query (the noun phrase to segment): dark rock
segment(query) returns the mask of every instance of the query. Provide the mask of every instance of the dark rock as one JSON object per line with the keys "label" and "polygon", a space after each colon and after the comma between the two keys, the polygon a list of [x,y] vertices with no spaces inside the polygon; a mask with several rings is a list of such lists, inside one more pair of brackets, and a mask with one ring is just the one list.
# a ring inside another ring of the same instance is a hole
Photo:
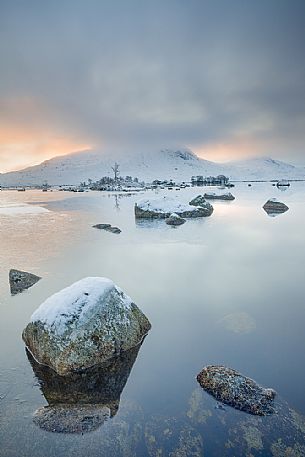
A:
{"label": "dark rock", "polygon": [[117,234],[121,233],[121,230],[117,227],[111,226],[111,224],[97,224],[92,227],[95,228],[107,231],[113,233]]}
{"label": "dark rock", "polygon": [[9,281],[11,294],[14,295],[19,293],[31,287],[38,282],[41,278],[41,277],[34,275],[34,274],[23,271],[12,269],[11,269],[9,273]]}
{"label": "dark rock", "polygon": [[211,366],[204,367],[197,377],[197,380],[202,388],[212,395],[218,400],[239,410],[255,415],[265,416],[274,413],[274,408],[273,403],[276,393],[273,389],[267,389],[260,386],[253,380],[244,376],[235,370],[222,366]]}
{"label": "dark rock", "polygon": [[264,204],[263,208],[267,214],[271,216],[283,213],[289,210],[288,206],[274,198],[271,199],[270,199]]}
{"label": "dark rock", "polygon": [[204,198],[207,199],[221,200],[230,201],[235,200],[235,197],[229,192],[222,194],[217,194],[213,192],[209,192],[204,194]]}

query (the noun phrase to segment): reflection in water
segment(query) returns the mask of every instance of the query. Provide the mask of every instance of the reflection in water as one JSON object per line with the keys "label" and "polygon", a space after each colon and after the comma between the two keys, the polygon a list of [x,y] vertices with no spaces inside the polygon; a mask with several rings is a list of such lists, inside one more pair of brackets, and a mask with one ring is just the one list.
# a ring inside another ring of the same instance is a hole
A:
{"label": "reflection in water", "polygon": [[120,397],[137,356],[141,345],[135,347],[108,361],[84,371],[75,373],[64,377],[60,376],[50,368],[36,362],[30,352],[26,350],[27,355],[40,386],[42,392],[48,402],[48,406],[39,409],[34,416],[34,422],[45,430],[50,431],[75,433],[92,431],[99,427],[107,418],[115,416],[119,408]]}

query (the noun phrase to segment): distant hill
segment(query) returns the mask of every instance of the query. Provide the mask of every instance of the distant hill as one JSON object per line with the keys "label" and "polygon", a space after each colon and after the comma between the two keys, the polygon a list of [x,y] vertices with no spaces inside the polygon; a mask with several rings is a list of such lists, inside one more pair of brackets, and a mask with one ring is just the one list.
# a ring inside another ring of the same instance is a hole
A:
{"label": "distant hill", "polygon": [[178,149],[164,149],[156,151],[137,153],[131,152],[117,153],[100,153],[96,151],[84,151],[58,157],[45,161],[38,165],[14,172],[5,173],[0,175],[0,185],[4,186],[33,185],[42,184],[45,180],[51,185],[77,185],[83,181],[87,181],[89,177],[94,181],[99,179],[103,176],[112,176],[111,166],[117,161],[120,166],[120,174],[124,176],[129,175],[147,182],[157,179],[172,179],[182,181],[190,181],[192,175],[214,176],[220,174],[224,174],[233,180],[268,179],[305,179],[305,168],[295,166],[269,158],[260,158],[224,163],[211,162],[200,158],[187,148]]}

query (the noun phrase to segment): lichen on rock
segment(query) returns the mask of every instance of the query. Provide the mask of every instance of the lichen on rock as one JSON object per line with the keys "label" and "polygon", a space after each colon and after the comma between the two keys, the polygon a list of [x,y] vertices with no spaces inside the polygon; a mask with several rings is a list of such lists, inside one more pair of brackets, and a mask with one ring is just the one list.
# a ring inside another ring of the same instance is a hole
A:
{"label": "lichen on rock", "polygon": [[215,366],[211,365],[206,367],[198,374],[197,379],[202,388],[212,395],[218,400],[239,410],[255,415],[263,416],[273,414],[274,410],[273,401],[275,397],[276,393],[273,389],[264,388],[260,386],[253,380],[241,374],[234,369],[222,366]]}

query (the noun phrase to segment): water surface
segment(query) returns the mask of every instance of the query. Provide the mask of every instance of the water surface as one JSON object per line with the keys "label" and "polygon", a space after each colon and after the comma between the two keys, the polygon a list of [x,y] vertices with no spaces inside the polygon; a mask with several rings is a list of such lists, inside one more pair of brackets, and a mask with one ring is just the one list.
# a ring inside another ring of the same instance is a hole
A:
{"label": "water surface", "polygon": [[[134,221],[133,204],[141,195],[111,194],[99,192],[82,193],[28,191],[24,192],[2,191],[0,195],[0,302],[1,318],[0,353],[0,456],[66,456],[79,455],[110,456],[107,444],[115,436],[125,444],[118,444],[123,455],[141,456],[168,455],[177,447],[176,455],[203,455],[203,448],[211,456],[218,425],[211,422],[209,435],[200,432],[199,421],[186,422],[193,416],[189,408],[200,395],[211,414],[223,414],[223,422],[233,414],[246,415],[228,408],[221,412],[214,409],[216,402],[197,388],[196,375],[206,364],[222,364],[233,367],[267,387],[273,387],[294,410],[305,415],[304,308],[305,284],[304,278],[305,248],[304,230],[305,218],[305,183],[294,183],[285,193],[267,183],[257,183],[249,187],[239,183],[232,191],[237,200],[230,202],[213,201],[214,211],[212,217],[189,221],[178,228],[169,227],[162,221]],[[78,435],[53,433],[42,430],[32,420],[34,411],[47,404],[25,352],[21,334],[32,313],[48,296],[85,276],[105,276],[110,278],[132,297],[152,322],[152,329],[140,349],[120,399],[118,413],[94,431]],[[11,267],[41,275],[42,280],[29,290],[13,297],[9,293],[8,272]],[[274,196],[290,206],[287,213],[272,218],[261,209],[266,200]],[[205,188],[190,188],[179,191],[159,191],[158,196],[168,194],[186,203]],[[120,228],[123,232],[118,235],[91,228],[96,223],[109,223]],[[255,438],[248,450],[254,455],[276,455],[261,449]],[[194,441],[193,450],[173,446],[175,442]],[[227,447],[224,455],[246,455],[242,449],[231,451]],[[156,191],[146,191],[144,197],[155,196]]]}

